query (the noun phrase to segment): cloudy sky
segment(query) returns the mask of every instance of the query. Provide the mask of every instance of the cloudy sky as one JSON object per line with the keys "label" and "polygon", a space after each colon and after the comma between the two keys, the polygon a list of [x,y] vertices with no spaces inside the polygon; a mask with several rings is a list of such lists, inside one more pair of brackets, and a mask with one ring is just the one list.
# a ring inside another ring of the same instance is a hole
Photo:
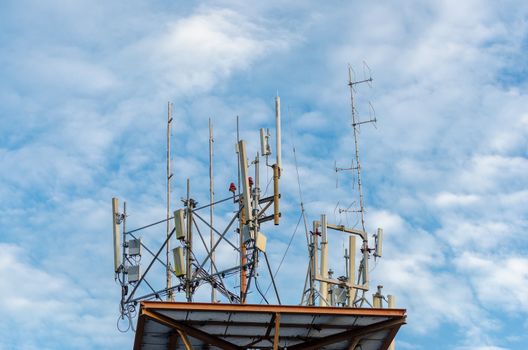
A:
{"label": "cloudy sky", "polygon": [[[526,349],[528,342],[528,179],[528,59],[528,3],[521,1],[334,1],[322,6],[319,1],[289,2],[204,1],[193,5],[183,1],[5,1],[0,7],[0,349],[131,349],[134,333],[119,333],[116,328],[120,290],[113,277],[110,199],[115,196],[127,201],[129,227],[137,227],[165,217],[165,129],[167,101],[174,102],[173,160],[175,173],[173,198],[184,197],[185,178],[191,178],[192,195],[200,202],[207,203],[208,179],[207,119],[214,120],[217,198],[228,196],[229,182],[236,180],[235,129],[238,114],[242,138],[248,139],[250,154],[257,152],[257,128],[273,126],[273,100],[278,91],[283,102],[283,128],[282,226],[267,228],[273,268],[277,267],[294,232],[292,243],[278,276],[285,303],[299,303],[306,266],[304,227],[294,231],[300,214],[298,186],[292,150],[295,146],[304,202],[309,223],[325,212],[330,221],[354,226],[357,218],[337,211],[355,201],[352,173],[334,173],[334,161],[341,167],[349,167],[353,154],[350,121],[350,100],[347,85],[347,63],[363,78],[363,60],[371,67],[374,84],[357,88],[358,114],[368,120],[370,100],[379,123],[361,128],[361,154],[368,228],[371,233],[379,226],[385,228],[384,257],[371,266],[371,285],[384,284],[384,293],[397,295],[398,306],[408,310],[408,322],[398,334],[398,349]],[[334,235],[331,268],[342,271],[343,236]],[[164,226],[142,232],[144,241],[155,244],[163,238]],[[216,220],[225,221],[229,208]]]}

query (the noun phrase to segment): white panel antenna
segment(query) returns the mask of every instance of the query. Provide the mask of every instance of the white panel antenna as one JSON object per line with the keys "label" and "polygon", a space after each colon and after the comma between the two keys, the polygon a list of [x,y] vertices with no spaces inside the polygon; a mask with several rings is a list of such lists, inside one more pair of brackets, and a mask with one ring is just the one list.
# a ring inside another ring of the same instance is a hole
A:
{"label": "white panel antenna", "polygon": [[246,149],[246,144],[244,140],[240,140],[238,144],[239,156],[241,175],[242,188],[243,192],[242,191],[245,219],[246,222],[252,222],[253,220],[250,192],[251,191],[249,183],[248,164]]}
{"label": "white panel antenna", "polygon": [[377,234],[375,236],[375,252],[374,256],[379,258],[380,257],[382,256],[382,252],[383,234],[383,230],[382,228],[378,228],[377,230]]}
{"label": "white panel antenna", "polygon": [[178,247],[173,249],[174,267],[174,271],[177,277],[181,277],[185,275],[186,273],[186,262],[184,258],[184,248],[182,247]]}
{"label": "white panel antenna", "polygon": [[266,252],[267,238],[262,232],[258,232],[255,244],[258,249],[263,252]]}
{"label": "white panel antenna", "polygon": [[175,227],[175,231],[176,237],[179,240],[185,240],[186,238],[185,222],[184,215],[185,212],[184,209],[180,209],[174,212]]}

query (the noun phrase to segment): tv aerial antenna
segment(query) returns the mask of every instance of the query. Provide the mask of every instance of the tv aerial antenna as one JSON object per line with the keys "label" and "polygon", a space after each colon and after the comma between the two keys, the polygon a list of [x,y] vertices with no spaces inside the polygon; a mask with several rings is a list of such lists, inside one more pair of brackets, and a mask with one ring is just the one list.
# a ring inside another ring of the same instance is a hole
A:
{"label": "tv aerial antenna", "polygon": [[359,80],[355,80],[355,72],[349,63],[348,68],[348,84],[350,92],[351,108],[351,125],[353,129],[353,134],[355,149],[355,163],[353,163],[351,167],[346,168],[334,166],[335,173],[342,171],[356,171],[356,176],[359,201],[359,208],[350,210],[349,208],[343,209],[339,207],[339,213],[348,212],[359,213],[361,221],[361,227],[364,232],[365,230],[365,213],[363,197],[363,192],[361,176],[361,172],[359,142],[360,126],[364,124],[372,124],[375,126],[377,121],[374,108],[369,100],[369,119],[365,120],[360,120],[356,106],[355,87],[359,85],[366,84],[370,87],[372,87],[373,78],[372,77],[370,68],[364,60],[363,62],[363,79]]}
{"label": "tv aerial antenna", "polygon": [[[355,80],[355,75],[352,67],[348,64],[348,84],[350,92],[351,114],[351,122],[355,147],[354,158],[350,167],[338,167],[337,162],[334,163],[334,170],[337,174],[342,171],[354,171],[356,176],[358,200],[359,207],[352,207],[357,204],[355,200],[346,208],[338,207],[338,213],[354,213],[359,215],[361,226],[356,229],[357,223],[352,227],[346,227],[340,224],[332,224],[328,222],[326,214],[322,214],[320,220],[314,220],[309,242],[309,250],[310,260],[307,279],[301,302],[308,305],[316,305],[318,300],[319,306],[340,306],[353,307],[362,306],[366,303],[371,305],[365,297],[365,293],[369,290],[369,258],[372,252],[375,258],[381,257],[382,249],[383,231],[380,227],[374,235],[374,248],[369,248],[369,235],[366,230],[365,223],[365,213],[361,173],[359,141],[360,127],[364,124],[376,124],[376,118],[374,109],[369,101],[369,119],[360,120],[356,106],[356,87],[363,84],[371,85],[373,80],[368,65],[363,61],[363,69],[364,77],[360,80]],[[348,249],[345,249],[345,275],[333,278],[334,271],[328,267],[329,231],[339,231],[348,235]],[[356,271],[356,238],[361,239],[359,267]]]}

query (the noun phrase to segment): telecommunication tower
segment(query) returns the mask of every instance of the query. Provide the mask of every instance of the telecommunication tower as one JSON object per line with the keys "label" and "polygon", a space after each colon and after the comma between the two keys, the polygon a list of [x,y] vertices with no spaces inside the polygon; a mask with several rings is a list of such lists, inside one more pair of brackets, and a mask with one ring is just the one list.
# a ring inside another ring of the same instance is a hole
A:
{"label": "telecommunication tower", "polygon": [[[361,171],[359,136],[360,126],[364,124],[375,124],[377,120],[373,113],[374,109],[369,102],[369,110],[370,118],[366,120],[361,120],[358,115],[355,96],[357,86],[365,84],[371,85],[373,80],[368,65],[364,62],[364,78],[360,80],[355,80],[353,68],[348,65],[348,85],[350,93],[351,116],[354,144],[354,155],[352,166],[347,168],[333,167],[336,173],[343,171],[351,171],[355,172],[357,184],[356,194],[358,199],[346,209],[339,208],[339,213],[350,212],[359,216],[360,227],[345,227],[344,225],[329,223],[326,214],[322,214],[319,220],[314,220],[311,233],[309,237],[309,246],[310,258],[306,281],[301,303],[308,305],[360,307],[366,304],[371,306],[382,299],[379,299],[381,287],[373,298],[372,304],[364,297],[369,289],[369,259],[372,252],[375,258],[380,258],[382,254],[383,229],[378,228],[376,233],[372,235],[374,239],[374,248],[369,247],[369,235],[366,230],[365,223],[365,212]],[[332,278],[333,271],[329,269],[328,261],[329,231],[339,231],[345,233],[348,237],[348,248],[344,251],[345,269],[345,275],[337,278]],[[356,273],[356,237],[360,239],[360,249],[359,266]],[[392,308],[395,298],[389,295]],[[352,208],[355,203],[359,203],[358,207]]]}
{"label": "telecommunication tower", "polygon": [[[260,128],[260,150],[250,155],[246,141],[240,138],[237,116],[237,134],[235,148],[237,158],[238,180],[230,183],[226,197],[217,200],[213,173],[214,153],[213,123],[209,118],[209,196],[207,204],[200,205],[191,189],[191,179],[186,180],[186,195],[181,201],[181,207],[173,210],[171,199],[173,173],[171,161],[171,137],[174,107],[169,101],[167,111],[166,218],[128,231],[126,201],[121,211],[117,198],[112,198],[112,210],[115,278],[121,287],[120,310],[117,327],[123,331],[136,328],[135,349],[226,349],[230,350],[257,349],[261,350],[342,349],[393,349],[393,340],[398,330],[405,322],[405,310],[394,308],[395,300],[393,296],[383,297],[380,285],[371,303],[364,297],[369,288],[369,259],[372,253],[376,259],[382,256],[383,229],[378,229],[374,236],[374,248],[369,247],[369,235],[366,231],[359,151],[359,129],[361,124],[376,123],[376,117],[360,121],[355,104],[355,86],[373,81],[371,77],[356,81],[352,69],[348,66],[348,85],[350,89],[353,134],[355,147],[354,160],[350,168],[334,168],[336,172],[351,170],[357,175],[358,208],[339,209],[359,214],[361,227],[351,227],[330,223],[324,213],[314,222],[308,238],[309,258],[308,271],[300,306],[283,306],[268,255],[267,237],[263,230],[266,223],[280,224],[280,181],[282,173],[281,109],[279,96],[275,96],[275,157],[273,161],[269,129]],[[346,274],[334,279],[328,260],[329,231],[338,231],[348,236],[348,247],[344,253]],[[269,303],[257,284],[261,269],[269,276],[277,305],[248,305],[248,296],[253,288]],[[268,196],[261,188],[261,170],[263,166],[272,170],[273,194]],[[146,232],[164,223],[166,227],[162,243],[151,249],[153,240]],[[356,269],[356,237],[361,240],[359,244],[359,265]],[[196,302],[204,299],[204,290],[210,293],[210,303]],[[237,262],[225,258],[225,251],[232,251]],[[155,276],[163,270],[165,284]],[[388,302],[389,309],[382,309],[384,299]],[[215,216],[216,212],[223,213],[222,219]],[[144,254],[151,256],[144,264]],[[364,308],[365,303],[374,309]]]}

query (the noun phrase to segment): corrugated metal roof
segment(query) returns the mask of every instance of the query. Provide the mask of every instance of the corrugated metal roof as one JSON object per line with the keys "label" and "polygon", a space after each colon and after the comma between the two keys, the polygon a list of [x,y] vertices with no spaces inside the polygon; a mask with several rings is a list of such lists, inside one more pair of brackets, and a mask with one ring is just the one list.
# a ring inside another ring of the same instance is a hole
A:
{"label": "corrugated metal roof", "polygon": [[179,349],[290,349],[326,349],[330,350],[355,349],[354,344],[361,345],[361,350],[386,350],[395,336],[401,325],[405,323],[405,309],[381,309],[256,305],[193,303],[167,302],[142,302],[136,333],[134,350]]}

